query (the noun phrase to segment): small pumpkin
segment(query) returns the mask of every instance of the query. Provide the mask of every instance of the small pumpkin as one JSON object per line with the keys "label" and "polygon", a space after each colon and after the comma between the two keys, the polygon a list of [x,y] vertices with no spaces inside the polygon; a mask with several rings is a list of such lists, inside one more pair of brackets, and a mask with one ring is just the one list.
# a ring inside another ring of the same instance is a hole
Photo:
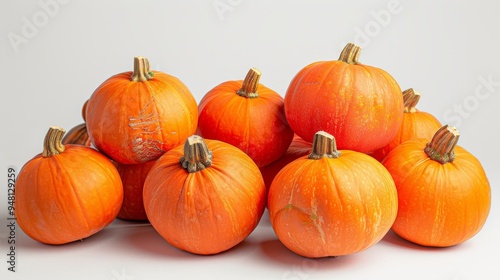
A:
{"label": "small pumpkin", "polygon": [[251,68],[243,81],[228,81],[218,85],[208,92],[201,100],[199,106],[199,117],[198,134],[205,138],[223,141],[239,148],[250,156],[260,168],[274,161],[285,153],[293,138],[293,132],[285,119],[283,98],[279,94],[259,83],[261,72],[257,69]]}
{"label": "small pumpkin", "polygon": [[337,150],[335,138],[326,132],[321,131],[316,133],[310,155],[299,158],[285,166],[274,178],[268,194],[268,207],[271,224],[279,240],[290,250],[302,256],[313,258],[348,255],[362,251],[372,246],[382,239],[392,226],[397,213],[397,196],[395,186],[391,176],[381,163],[366,154],[349,150]]}
{"label": "small pumpkin", "polygon": [[51,127],[45,136],[43,153],[37,155],[26,163],[19,173],[16,185],[15,215],[20,228],[31,238],[42,243],[51,244],[63,244],[86,238],[100,231],[114,220],[120,209],[123,198],[123,190],[120,177],[115,167],[109,159],[94,149],[79,145],[63,145],[61,141],[65,130],[59,127]]}
{"label": "small pumpkin", "polygon": [[279,171],[285,166],[289,163],[298,158],[306,155],[310,154],[312,147],[312,143],[306,141],[294,134],[294,137],[290,145],[285,154],[275,161],[267,165],[260,168],[262,174],[267,188],[269,189],[274,178]]}
{"label": "small pumpkin", "polygon": [[127,220],[144,221],[148,219],[144,208],[143,197],[143,189],[146,178],[155,161],[150,161],[140,164],[122,164],[115,162],[114,163],[120,175],[122,181],[124,193],[124,197],[121,209],[117,217],[121,219]]}
{"label": "small pumpkin", "polygon": [[393,149],[405,141],[415,138],[425,138],[430,140],[438,129],[442,127],[442,125],[436,117],[429,113],[417,109],[416,107],[421,95],[411,88],[403,91],[404,109],[403,120],[400,128],[397,134],[389,144],[380,149],[373,152],[370,155],[380,161]]}
{"label": "small pumpkin", "polygon": [[465,242],[478,233],[485,223],[489,213],[491,202],[491,193],[489,181],[479,160],[466,150],[457,144],[460,135],[456,128],[445,125],[435,132],[432,140],[424,139],[412,139],[401,144],[390,152],[382,162],[394,179],[398,191],[399,209],[397,217],[392,228],[395,233],[407,240],[424,246],[445,247],[456,245]]}
{"label": "small pumpkin", "polygon": [[193,135],[186,140],[185,144],[167,152],[157,160],[146,179],[143,194],[145,210],[150,222],[157,232],[169,243],[177,248],[196,254],[206,255],[215,254],[228,250],[241,242],[255,229],[264,211],[266,196],[266,190],[262,176],[257,166],[249,156],[234,146],[217,140],[205,140],[199,136]]}
{"label": "small pumpkin", "polygon": [[81,123],[72,128],[66,133],[65,134],[62,139],[62,144],[74,144],[86,146],[90,147],[92,144],[89,137],[86,124],[85,123]]}
{"label": "small pumpkin", "polygon": [[69,131],[65,133],[62,139],[62,144],[74,144],[86,146],[91,147],[92,145],[85,121],[86,119],[86,108],[88,103],[88,99],[83,103],[81,114],[84,121],[84,123],[79,124],[70,129]]}
{"label": "small pumpkin", "polygon": [[86,119],[86,111],[88,103],[88,98],[84,103],[82,107],[82,111],[81,112],[82,118],[84,121],[85,123]]}
{"label": "small pumpkin", "polygon": [[166,73],[150,70],[149,61],[143,57],[134,57],[134,71],[121,73],[111,77],[105,81],[97,88],[89,99],[86,108],[85,117],[90,138],[93,144],[97,149],[116,161],[123,164],[138,164],[157,159],[166,151],[183,143],[187,137],[195,132],[197,124],[197,104],[189,89],[177,78]]}
{"label": "small pumpkin", "polygon": [[381,148],[389,143],[396,135],[403,119],[403,99],[401,93],[401,89],[395,79],[385,70],[371,66],[362,64],[358,61],[361,48],[349,42],[343,50],[338,60],[334,61],[320,61],[309,64],[298,72],[289,85],[284,98],[286,117],[290,126],[295,133],[307,141],[312,141],[316,131],[325,131],[335,136],[339,149],[347,149],[367,153]]}

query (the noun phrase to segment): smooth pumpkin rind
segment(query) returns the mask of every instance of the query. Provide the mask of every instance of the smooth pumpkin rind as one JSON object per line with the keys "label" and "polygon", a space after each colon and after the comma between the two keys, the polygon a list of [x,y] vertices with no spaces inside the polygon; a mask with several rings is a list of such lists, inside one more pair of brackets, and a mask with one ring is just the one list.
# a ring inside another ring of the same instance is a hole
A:
{"label": "smooth pumpkin rind", "polygon": [[307,141],[312,141],[314,134],[318,131],[323,130],[335,136],[339,149],[345,149],[363,152],[371,152],[388,144],[396,134],[402,121],[403,107],[403,102],[399,85],[393,77],[382,69],[358,63],[352,64],[339,60],[337,61],[321,61],[313,63],[300,70],[292,80],[285,95],[285,111],[288,122],[295,133]]}
{"label": "smooth pumpkin rind", "polygon": [[274,161],[284,154],[293,139],[293,132],[287,122],[284,111],[284,100],[279,94],[261,84],[256,85],[258,97],[246,97],[238,94],[245,82],[244,80],[237,80],[224,82],[210,90],[201,100],[198,108],[199,114],[198,132],[200,136],[209,139],[216,139],[230,144],[239,148],[251,157],[259,167],[264,166]]}
{"label": "smooth pumpkin rind", "polygon": [[178,248],[192,253],[205,255],[216,254],[234,247],[247,237],[255,228],[260,220],[264,210],[266,191],[262,177],[256,165],[246,154],[234,147],[216,140],[205,140],[209,148],[213,153],[213,164],[202,170],[192,173],[187,172],[180,164],[179,160],[183,155],[183,147],[177,147],[166,153],[156,162],[146,180],[144,188],[144,198],[146,213],[151,223],[158,233],[168,242]]}
{"label": "smooth pumpkin rind", "polygon": [[362,251],[373,245],[383,238],[392,225],[397,213],[397,196],[395,187],[389,173],[384,169],[382,165],[369,156],[351,151],[343,150],[340,158],[324,158],[317,160],[312,160],[305,157],[299,158],[283,168],[275,177],[268,194],[268,206],[271,222],[275,231],[281,242],[289,249],[300,255],[312,258],[347,255]]}
{"label": "smooth pumpkin rind", "polygon": [[424,246],[445,247],[456,245],[464,242],[476,235],[482,228],[489,214],[491,203],[491,192],[489,182],[480,161],[459,145],[454,148],[455,157],[453,162],[442,164],[429,158],[424,149],[429,139],[413,139],[403,143],[388,154],[383,163],[392,175],[397,186],[400,209],[393,227],[393,231],[405,239]]}
{"label": "smooth pumpkin rind", "polygon": [[18,177],[16,184],[16,216],[18,224],[28,236],[40,242],[50,244],[63,244],[86,238],[98,232],[111,223],[117,215],[122,203],[123,191],[120,178],[115,168],[107,158],[91,148],[77,145],[65,145],[66,148],[63,153],[46,158],[38,155],[24,165]]}

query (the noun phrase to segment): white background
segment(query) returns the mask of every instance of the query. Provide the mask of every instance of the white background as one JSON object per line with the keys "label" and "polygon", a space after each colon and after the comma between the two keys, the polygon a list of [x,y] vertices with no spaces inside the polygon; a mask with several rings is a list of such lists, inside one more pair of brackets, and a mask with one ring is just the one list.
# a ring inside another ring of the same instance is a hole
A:
{"label": "white background", "polygon": [[[497,279],[500,274],[500,210],[497,186],[500,182],[498,158],[500,154],[499,136],[500,74],[499,1],[476,1],[265,1],[261,0],[137,1],[59,1],[52,0],[32,1],[2,0],[0,6],[0,73],[1,89],[0,186],[0,279],[151,279],[155,277],[165,279],[199,278],[204,279],[419,279],[443,280]],[[418,109],[433,113],[441,122],[457,126],[461,134],[460,145],[480,159],[489,177],[492,189],[492,207],[488,221],[480,233],[464,244],[446,249],[434,249],[415,246],[390,233],[382,241],[366,251],[351,256],[317,260],[304,259],[290,252],[277,241],[266,215],[252,235],[242,244],[223,254],[207,257],[196,256],[176,250],[161,239],[149,225],[117,221],[97,235],[83,241],[62,246],[42,245],[26,237],[18,227],[16,233],[16,273],[7,271],[7,166],[19,168],[41,150],[43,138],[49,126],[56,125],[69,129],[81,122],[81,106],[99,84],[112,75],[132,69],[133,57],[139,55],[148,57],[153,68],[177,76],[190,88],[197,101],[211,88],[226,80],[242,79],[251,66],[262,70],[261,83],[284,95],[291,79],[304,66],[317,60],[336,60],[345,42],[353,42],[363,47],[360,62],[385,69],[394,76],[403,89],[411,87],[423,94]]]}

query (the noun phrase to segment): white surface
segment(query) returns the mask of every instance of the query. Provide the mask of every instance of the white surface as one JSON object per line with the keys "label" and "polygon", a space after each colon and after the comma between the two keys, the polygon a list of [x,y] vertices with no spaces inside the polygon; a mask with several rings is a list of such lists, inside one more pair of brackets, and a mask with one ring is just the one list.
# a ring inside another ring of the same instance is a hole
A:
{"label": "white surface", "polygon": [[[260,1],[228,0],[178,1],[23,1],[5,0],[0,3],[0,78],[1,86],[0,119],[2,130],[0,141],[1,192],[0,201],[0,279],[149,279],[157,278],[170,279],[194,278],[225,279],[421,279],[442,280],[497,279],[500,274],[499,234],[500,220],[498,164],[500,128],[498,124],[500,99],[500,39],[498,34],[500,2],[494,1],[383,1]],[[309,260],[293,255],[276,240],[266,216],[253,234],[241,245],[221,255],[206,257],[195,256],[176,250],[161,239],[150,226],[117,221],[97,235],[83,241],[63,246],[46,246],[29,239],[17,228],[16,235],[17,273],[7,272],[7,165],[19,168],[40,150],[43,137],[49,126],[58,125],[68,129],[82,122],[80,114],[82,104],[99,84],[113,74],[131,70],[134,55],[149,57],[153,68],[179,77],[191,90],[198,101],[210,89],[223,81],[243,78],[250,67],[257,67],[263,72],[262,83],[284,95],[289,82],[300,69],[313,61],[337,59],[343,44],[350,41],[363,46],[360,62],[385,69],[395,77],[403,89],[412,87],[423,94],[419,108],[432,113],[444,123],[456,125],[461,133],[460,145],[469,150],[483,162],[492,185],[492,209],[486,225],[478,235],[462,245],[445,249],[429,249],[412,245],[391,234],[374,247],[352,256],[329,259]],[[9,38],[16,35],[25,39],[17,48]],[[231,9],[218,13],[214,7],[225,5]],[[39,3],[52,3],[49,10]]]}

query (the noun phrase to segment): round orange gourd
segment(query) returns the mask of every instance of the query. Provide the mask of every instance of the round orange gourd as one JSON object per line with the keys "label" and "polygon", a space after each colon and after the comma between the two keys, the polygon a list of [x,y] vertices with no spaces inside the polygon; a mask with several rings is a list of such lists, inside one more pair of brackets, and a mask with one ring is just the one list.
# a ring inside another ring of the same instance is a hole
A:
{"label": "round orange gourd", "polygon": [[83,104],[81,113],[84,121],[84,123],[79,124],[70,129],[69,131],[65,133],[62,139],[62,144],[76,144],[86,146],[92,146],[92,144],[88,133],[87,128],[85,121],[86,117],[85,115],[86,109],[88,102],[88,100]]}
{"label": "round orange gourd", "polygon": [[177,78],[159,71],[150,71],[148,59],[142,57],[134,57],[134,72],[126,72],[110,77],[97,88],[88,101],[84,115],[91,141],[96,148],[107,155],[115,161],[124,164],[138,164],[157,159],[166,151],[183,143],[188,136],[195,132],[197,124],[197,105],[194,98],[186,86]]}
{"label": "round orange gourd", "polygon": [[392,230],[406,240],[425,246],[446,247],[462,243],[476,235],[485,223],[489,213],[491,202],[491,192],[489,182],[482,166],[478,159],[457,144],[459,134],[456,128],[445,125],[437,131],[430,142],[426,139],[414,139],[404,142],[389,153],[383,161],[384,165],[393,176],[398,191],[399,211]]}
{"label": "round orange gourd", "polygon": [[86,146],[90,147],[92,144],[89,137],[86,125],[85,123],[80,123],[82,124],[77,125],[69,130],[63,137],[62,140],[62,144],[74,144]]}
{"label": "round orange gourd", "polygon": [[244,153],[239,149],[226,143],[216,140],[204,140],[199,136],[194,135],[187,139],[184,147],[180,146],[167,152],[155,163],[146,179],[143,193],[145,209],[150,222],[159,234],[169,243],[178,248],[192,253],[205,255],[216,254],[229,249],[243,241],[256,227],[264,211],[266,196],[266,190],[262,176],[256,164]]}
{"label": "round orange gourd", "polygon": [[333,136],[323,131],[316,133],[310,155],[297,159],[286,166],[278,173],[273,181],[268,194],[268,209],[272,226],[279,240],[292,251],[302,256],[313,258],[347,255],[362,251],[377,243],[391,228],[397,213],[397,197],[395,185],[390,175],[380,162],[365,154],[348,150],[337,150]]}
{"label": "round orange gourd", "polygon": [[284,155],[283,155],[275,161],[267,165],[260,168],[265,183],[268,190],[274,178],[279,171],[285,166],[289,163],[298,158],[306,155],[310,154],[312,147],[312,143],[306,141],[294,134],[294,137],[289,147]]}
{"label": "round orange gourd", "polygon": [[432,114],[418,110],[416,106],[420,98],[420,94],[411,88],[403,91],[404,109],[403,120],[400,128],[397,134],[390,143],[382,148],[377,150],[370,154],[370,155],[380,161],[393,149],[405,141],[415,138],[420,138],[431,139],[434,134],[443,125]]}
{"label": "round orange gourd", "polygon": [[124,197],[121,209],[117,217],[121,219],[128,220],[144,221],[148,219],[144,208],[143,197],[143,189],[146,178],[155,161],[150,161],[140,164],[122,164],[115,162],[114,163],[120,175],[122,181],[124,193]]}
{"label": "round orange gourd", "polygon": [[94,149],[79,145],[63,145],[61,141],[64,129],[52,126],[45,137],[43,152],[27,162],[19,173],[16,185],[16,191],[15,212],[17,221],[21,229],[30,237],[40,242],[48,244],[63,244],[82,239],[90,236],[98,232],[112,222],[117,215],[122,203],[123,195],[122,184],[117,170],[109,159]]}
{"label": "round orange gourd", "polygon": [[401,124],[403,115],[403,100],[400,87],[394,78],[388,73],[382,69],[358,63],[360,48],[352,44],[347,44],[337,61],[321,61],[313,63],[300,70],[292,80],[284,97],[286,117],[290,126],[295,133],[307,141],[312,141],[313,137],[317,131],[325,131],[335,136],[339,149],[345,149],[368,153],[383,147],[389,143],[395,136]]}
{"label": "round orange gourd", "polygon": [[199,135],[205,138],[223,141],[239,148],[250,156],[258,166],[264,166],[274,161],[285,153],[293,138],[293,133],[286,120],[284,112],[284,100],[279,94],[259,83],[261,73],[257,69],[251,68],[244,81],[227,81],[215,87],[204,96],[199,105],[199,120],[198,131]]}

